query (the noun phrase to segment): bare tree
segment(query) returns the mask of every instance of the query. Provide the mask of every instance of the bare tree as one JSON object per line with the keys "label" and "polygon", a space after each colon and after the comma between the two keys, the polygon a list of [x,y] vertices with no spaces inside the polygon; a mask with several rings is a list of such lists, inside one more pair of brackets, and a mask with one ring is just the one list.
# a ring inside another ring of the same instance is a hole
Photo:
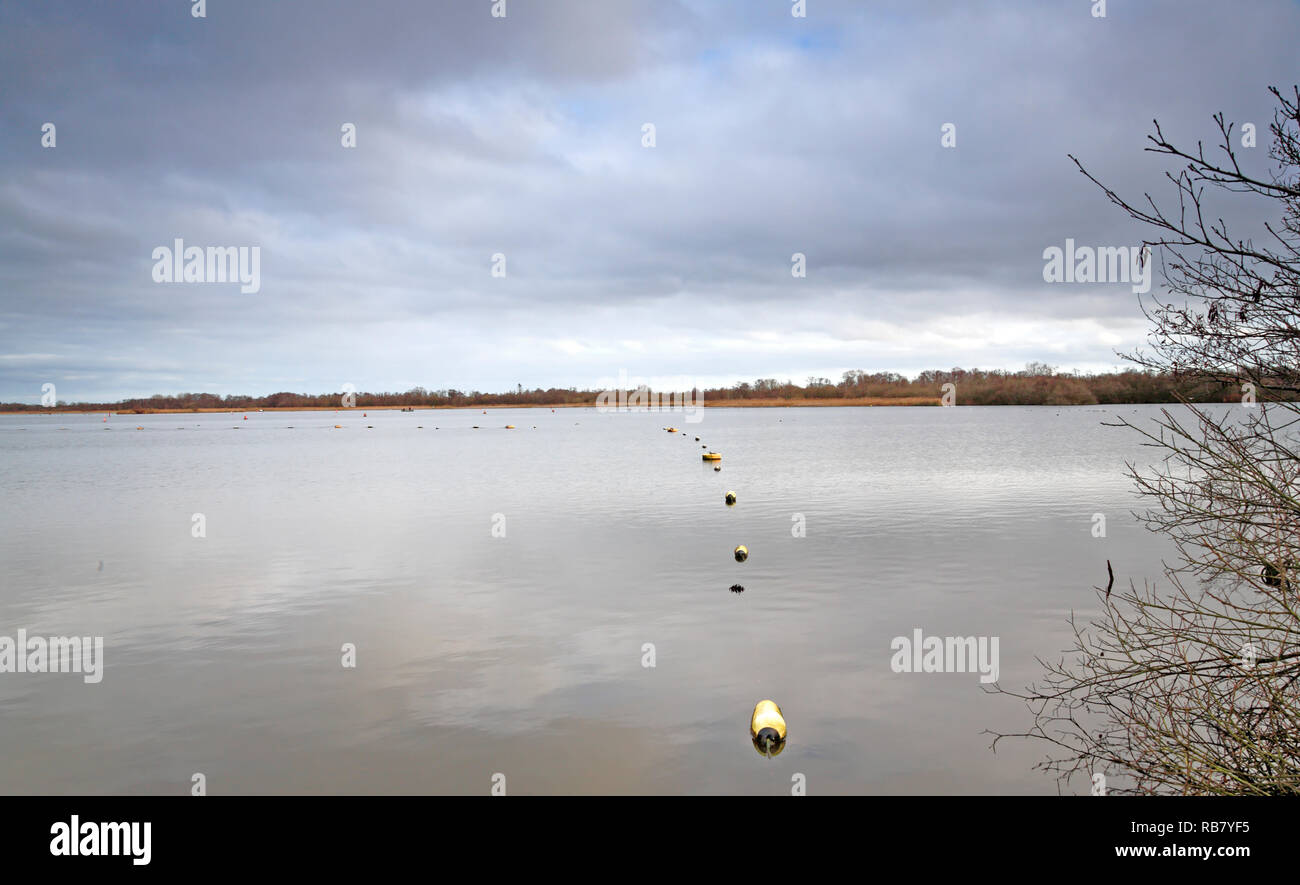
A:
{"label": "bare tree", "polygon": [[[1300,89],[1288,95],[1273,87],[1277,108],[1270,130],[1275,171],[1267,181],[1243,171],[1234,144],[1233,124],[1216,115],[1221,155],[1182,149],[1166,140],[1157,122],[1147,150],[1174,158],[1183,168],[1167,175],[1177,194],[1177,211],[1163,209],[1149,194],[1136,206],[1100,183],[1072,156],[1082,173],[1100,186],[1112,202],[1156,232],[1145,244],[1159,255],[1169,296],[1152,296],[1142,307],[1153,326],[1146,350],[1125,356],[1145,368],[1243,385],[1241,406],[1166,408],[1154,426],[1122,421],[1160,454],[1158,467],[1129,471],[1149,508],[1143,516],[1148,527],[1173,539],[1178,556],[1165,566],[1165,586],[1148,582],[1119,593],[1095,587],[1102,614],[1085,625],[1073,620],[1074,646],[1056,662],[1043,661],[1046,677],[1023,691],[1003,691],[1027,702],[1035,722],[1021,737],[1043,741],[1051,748],[1042,766],[1068,784],[1072,775],[1106,773],[1120,793],[1300,794],[1300,446],[1300,301]],[[1212,214],[1206,193],[1249,201],[1244,211],[1262,212],[1266,243],[1234,238],[1222,216]]]}

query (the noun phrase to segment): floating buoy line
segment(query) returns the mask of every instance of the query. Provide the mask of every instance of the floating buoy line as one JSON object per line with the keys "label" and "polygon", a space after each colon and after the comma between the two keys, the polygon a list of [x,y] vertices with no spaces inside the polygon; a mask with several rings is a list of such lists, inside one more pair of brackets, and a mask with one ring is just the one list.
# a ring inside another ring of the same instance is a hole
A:
{"label": "floating buoy line", "polygon": [[[750,728],[750,737],[755,750],[762,756],[771,759],[781,754],[786,746],[787,725],[780,707],[772,699],[763,699],[756,704],[751,715]],[[701,444],[704,451],[701,458],[706,462],[720,462],[722,457],[720,453],[709,450],[707,444]],[[733,555],[736,562],[743,563],[747,561],[749,554],[747,546],[742,544],[734,548]],[[736,492],[729,490],[724,494],[724,504],[729,507],[735,506],[738,500]],[[737,596],[746,590],[741,584],[731,584],[729,591]],[[663,428],[670,433],[678,432],[677,428]],[[720,472],[722,466],[715,464],[713,468],[715,472]],[[701,442],[700,436],[695,436],[694,441]],[[1269,579],[1275,576],[1267,575]]]}

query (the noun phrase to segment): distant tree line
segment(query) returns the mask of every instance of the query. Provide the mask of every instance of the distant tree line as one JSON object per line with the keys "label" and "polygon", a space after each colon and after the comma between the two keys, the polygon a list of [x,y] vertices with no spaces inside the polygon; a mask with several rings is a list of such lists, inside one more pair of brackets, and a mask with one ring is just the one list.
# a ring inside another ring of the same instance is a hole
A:
{"label": "distant tree line", "polygon": [[1090,405],[1112,403],[1173,403],[1182,398],[1195,402],[1241,401],[1242,390],[1227,380],[1206,375],[1196,377],[1140,370],[1096,374],[1064,373],[1042,363],[1031,363],[1022,371],[968,369],[928,370],[911,379],[895,373],[870,373],[860,370],[847,371],[838,383],[826,378],[808,378],[804,386],[768,379],[738,384],[731,388],[704,391],[706,400],[789,399],[837,399],[931,397],[937,400],[945,383],[955,384],[957,405]]}
{"label": "distant tree line", "polygon": [[[928,370],[911,379],[896,373],[848,370],[839,382],[810,376],[804,385],[769,378],[701,391],[704,402],[775,400],[821,400],[883,398],[933,398],[937,404],[944,384],[955,384],[957,405],[1070,405],[1170,403],[1183,399],[1193,402],[1238,402],[1244,393],[1230,373],[1183,374],[1149,369],[1097,374],[1065,373],[1043,363],[1032,363],[1020,371],[970,369]],[[593,405],[601,391],[558,388],[525,390],[520,384],[515,390],[502,393],[416,387],[404,392],[356,392],[355,406],[454,407]],[[123,411],[288,408],[341,408],[342,392],[313,394],[280,392],[264,396],[187,393],[130,399],[109,403],[59,403],[58,408]],[[40,404],[0,403],[2,411],[42,411]]]}

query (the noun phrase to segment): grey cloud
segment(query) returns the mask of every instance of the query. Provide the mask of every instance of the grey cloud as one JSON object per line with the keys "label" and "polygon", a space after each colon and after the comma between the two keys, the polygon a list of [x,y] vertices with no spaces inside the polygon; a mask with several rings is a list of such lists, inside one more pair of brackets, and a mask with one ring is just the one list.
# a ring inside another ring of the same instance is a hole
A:
{"label": "grey cloud", "polygon": [[[488,3],[208,2],[208,19],[192,20],[187,2],[0,6],[0,358],[0,399],[38,400],[41,382],[61,379],[60,396],[91,399],[205,388],[219,393],[330,389],[349,379],[365,390],[418,384],[475,388],[594,383],[634,355],[636,373],[717,378],[835,374],[845,368],[912,370],[957,364],[1014,367],[1033,358],[1086,369],[1114,364],[1113,349],[1137,344],[1143,325],[1129,287],[1061,287],[1042,283],[1042,249],[1070,237],[1087,244],[1133,244],[1142,237],[1066,159],[1071,152],[1124,194],[1160,193],[1161,164],[1141,150],[1153,116],[1179,139],[1211,138],[1210,113],[1265,126],[1272,112],[1266,85],[1292,81],[1300,13],[1292,2],[1111,4],[1107,20],[1091,19],[1088,4],[810,2],[808,20],[791,20],[786,3],[509,1],[507,21],[492,20]],[[179,237],[194,245],[261,245],[263,291],[250,297],[231,287],[153,284],[150,251]],[[39,126],[58,123],[58,148],[40,148]],[[809,278],[790,278],[790,255],[807,253]],[[358,125],[358,148],[339,146],[341,123]],[[510,276],[492,280],[489,259],[505,252]],[[939,126],[957,124],[958,148],[941,148]],[[658,147],[640,147],[644,122],[656,124]],[[773,332],[789,335],[787,345],[763,345]],[[1263,168],[1265,147],[1245,158]]]}

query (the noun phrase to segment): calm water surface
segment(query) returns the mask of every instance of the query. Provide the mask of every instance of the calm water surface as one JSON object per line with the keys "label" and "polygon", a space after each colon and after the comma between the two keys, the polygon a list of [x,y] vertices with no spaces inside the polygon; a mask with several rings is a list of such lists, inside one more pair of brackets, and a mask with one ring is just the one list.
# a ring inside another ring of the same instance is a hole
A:
{"label": "calm water surface", "polygon": [[[103,635],[105,678],[92,686],[73,674],[0,674],[0,793],[189,793],[192,773],[205,774],[209,793],[489,793],[494,773],[506,774],[508,793],[789,793],[793,773],[806,775],[808,793],[1055,793],[1055,781],[1031,768],[1044,749],[1005,741],[993,755],[985,729],[1023,731],[1029,721],[1022,705],[984,692],[977,674],[894,674],[890,640],[920,627],[929,636],[999,636],[1001,683],[1018,688],[1040,675],[1034,656],[1054,657],[1068,645],[1067,615],[1092,615],[1108,557],[1120,582],[1157,578],[1169,547],[1139,526],[1125,461],[1151,461],[1132,431],[1101,426],[1117,414],[1144,421],[1157,407],[712,409],[695,425],[678,413],[603,414],[587,409],[259,413],[140,416],[0,415],[0,635]],[[757,756],[746,734],[753,703],[768,696],[783,706],[791,736],[775,760]],[[701,460],[696,436],[724,455],[720,473]],[[1106,514],[1107,538],[1092,537],[1093,513]],[[356,645],[356,668],[342,667],[343,644]],[[193,514],[204,514],[207,537],[192,538]],[[806,538],[791,535],[797,513],[806,521]],[[643,667],[645,644],[654,644],[655,667]],[[746,564],[732,559],[737,543],[751,550]]]}

